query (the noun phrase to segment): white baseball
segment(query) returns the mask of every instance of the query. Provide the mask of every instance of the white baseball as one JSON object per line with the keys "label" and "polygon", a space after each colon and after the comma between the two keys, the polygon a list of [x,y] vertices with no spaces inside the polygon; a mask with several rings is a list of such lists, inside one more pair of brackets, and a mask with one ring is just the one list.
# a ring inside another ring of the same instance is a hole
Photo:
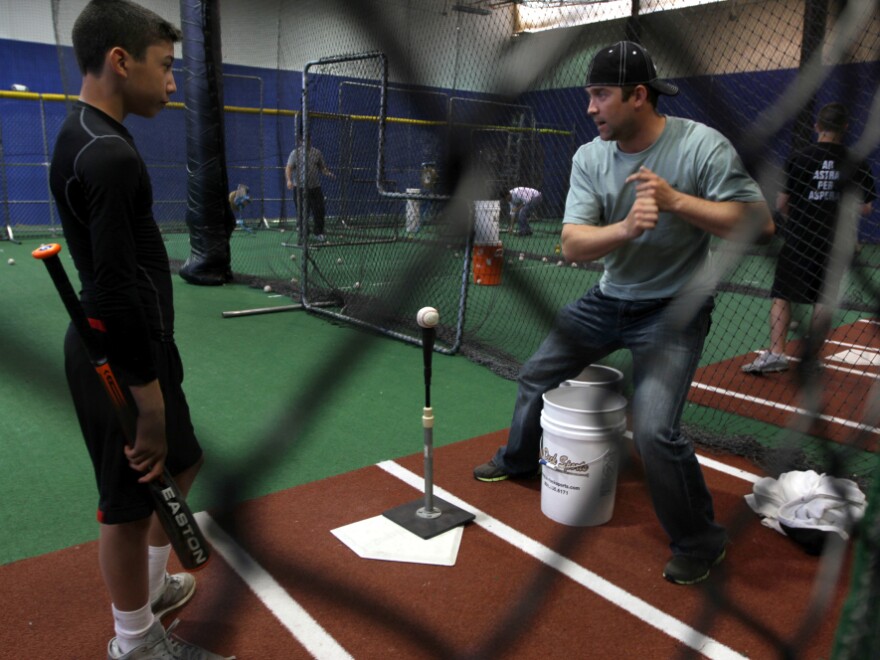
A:
{"label": "white baseball", "polygon": [[8,264],[11,265],[15,265],[15,259],[13,258],[9,258],[8,260]]}
{"label": "white baseball", "polygon": [[420,327],[427,328],[433,328],[439,323],[439,313],[434,307],[424,307],[417,312],[417,322]]}
{"label": "white baseball", "polygon": [[265,285],[263,288],[264,292],[268,293],[272,291],[272,289],[271,285]]}

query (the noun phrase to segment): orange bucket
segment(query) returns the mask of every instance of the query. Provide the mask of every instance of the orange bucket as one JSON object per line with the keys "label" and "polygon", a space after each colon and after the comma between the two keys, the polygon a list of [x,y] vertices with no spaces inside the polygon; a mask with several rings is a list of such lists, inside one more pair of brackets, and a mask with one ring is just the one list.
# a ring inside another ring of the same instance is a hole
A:
{"label": "orange bucket", "polygon": [[501,280],[503,261],[503,247],[501,243],[493,245],[475,245],[473,255],[473,279],[476,284],[481,285],[497,285],[501,284]]}

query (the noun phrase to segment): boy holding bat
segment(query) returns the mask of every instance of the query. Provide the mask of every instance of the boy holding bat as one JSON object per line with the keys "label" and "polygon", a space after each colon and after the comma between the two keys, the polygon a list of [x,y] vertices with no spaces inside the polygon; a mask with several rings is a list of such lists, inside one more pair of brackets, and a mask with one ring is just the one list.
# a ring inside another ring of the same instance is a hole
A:
{"label": "boy holding bat", "polygon": [[146,483],[160,478],[166,466],[186,494],[203,461],[181,385],[183,377],[181,361],[173,336],[174,318],[170,269],[163,241],[153,217],[151,184],[147,169],[122,121],[130,114],[151,118],[160,112],[176,89],[172,73],[174,43],[181,39],[180,30],[156,14],[126,0],[92,0],[81,13],[73,26],[72,41],[82,77],[80,96],[58,134],[50,170],[50,182],[67,243],[82,285],[80,299],[93,330],[99,335],[116,377],[131,395],[137,418],[130,447],[81,340],[71,326],[65,339],[65,369],[76,412],[94,468],[99,494],[99,565],[111,599],[116,634],[108,646],[108,658],[221,658],[171,635],[160,623],[161,616],[186,604],[195,591],[195,579],[187,573],[168,575],[165,567],[172,547],[158,520]]}

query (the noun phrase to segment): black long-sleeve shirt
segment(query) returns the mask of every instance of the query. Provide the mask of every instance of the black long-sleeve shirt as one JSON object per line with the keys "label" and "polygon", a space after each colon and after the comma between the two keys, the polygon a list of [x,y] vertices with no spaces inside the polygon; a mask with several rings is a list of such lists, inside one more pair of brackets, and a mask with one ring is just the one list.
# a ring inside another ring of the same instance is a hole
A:
{"label": "black long-sleeve shirt", "polygon": [[152,188],[147,168],[136,148],[132,137],[124,126],[100,110],[78,101],[62,126],[55,145],[50,170],[50,186],[57,205],[67,243],[82,285],[81,300],[88,316],[101,320],[106,328],[106,347],[111,364],[134,384],[143,384],[156,378],[150,343],[151,339],[172,341],[174,321],[172,286],[167,252],[152,212]]}

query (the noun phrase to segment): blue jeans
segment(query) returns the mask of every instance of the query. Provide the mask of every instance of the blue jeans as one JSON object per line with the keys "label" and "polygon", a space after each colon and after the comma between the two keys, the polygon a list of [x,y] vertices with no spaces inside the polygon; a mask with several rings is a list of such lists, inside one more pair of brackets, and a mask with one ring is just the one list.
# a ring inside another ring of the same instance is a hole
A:
{"label": "blue jeans", "polygon": [[518,231],[522,233],[527,233],[531,231],[529,220],[533,212],[542,202],[542,195],[537,195],[531,200],[520,207],[515,215]]}
{"label": "blue jeans", "polygon": [[578,300],[564,307],[558,314],[555,326],[532,357],[522,366],[518,378],[518,392],[507,445],[498,450],[492,461],[513,475],[533,474],[537,468],[542,431],[540,421],[544,392],[579,374],[583,368],[622,348],[631,350],[633,367],[633,394],[631,409],[633,439],[641,458],[655,511],[671,542],[673,554],[714,559],[726,541],[726,532],[714,520],[713,505],[691,442],[681,436],[679,428],[681,415],[711,321],[712,298],[705,299],[691,319],[686,319],[672,300],[627,301],[606,296],[596,286]]}

